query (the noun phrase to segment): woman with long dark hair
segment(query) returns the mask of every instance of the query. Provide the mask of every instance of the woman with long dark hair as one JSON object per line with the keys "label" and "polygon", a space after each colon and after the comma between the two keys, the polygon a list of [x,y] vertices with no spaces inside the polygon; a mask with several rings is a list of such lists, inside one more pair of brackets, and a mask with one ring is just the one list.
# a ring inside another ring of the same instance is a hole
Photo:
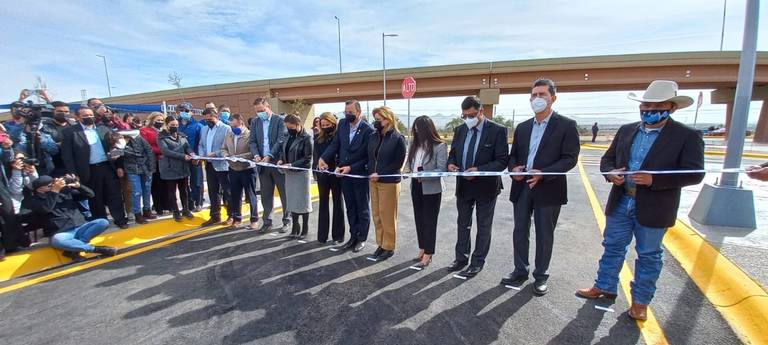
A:
{"label": "woman with long dark hair", "polygon": [[[330,228],[331,236],[334,245],[340,245],[344,242],[345,229],[344,208],[341,187],[341,178],[332,174],[320,173],[316,173],[315,178],[317,182],[319,198],[319,205],[318,228],[317,238],[318,242],[323,244],[327,242]],[[313,169],[317,170],[318,161],[335,137],[338,123],[337,118],[330,112],[323,112],[318,119],[318,132],[314,138],[315,145],[313,155]],[[337,162],[335,159],[327,162],[329,171],[336,170]],[[329,200],[332,196],[333,210],[332,219],[329,215]]]}
{"label": "woman with long dark hair", "polygon": [[[411,194],[418,241],[420,251],[414,261],[419,261],[412,267],[421,270],[428,266],[431,262],[435,249],[437,225],[442,193],[446,189],[442,177],[416,178],[411,180]],[[447,146],[438,133],[432,120],[427,116],[421,116],[416,118],[412,126],[412,138],[405,170],[411,172],[440,172],[446,170],[447,160]]]}

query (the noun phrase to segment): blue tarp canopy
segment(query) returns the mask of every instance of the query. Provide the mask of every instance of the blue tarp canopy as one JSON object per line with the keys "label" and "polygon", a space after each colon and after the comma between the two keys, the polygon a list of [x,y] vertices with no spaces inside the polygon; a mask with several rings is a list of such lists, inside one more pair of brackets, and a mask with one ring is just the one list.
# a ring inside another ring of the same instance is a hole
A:
{"label": "blue tarp canopy", "polygon": [[[145,105],[123,104],[105,104],[109,107],[117,111],[122,112],[134,112],[147,113],[155,111],[162,112],[162,105]],[[78,101],[77,103],[69,103],[70,111],[74,112],[74,111],[82,106]],[[0,104],[0,110],[10,110],[10,104]]]}

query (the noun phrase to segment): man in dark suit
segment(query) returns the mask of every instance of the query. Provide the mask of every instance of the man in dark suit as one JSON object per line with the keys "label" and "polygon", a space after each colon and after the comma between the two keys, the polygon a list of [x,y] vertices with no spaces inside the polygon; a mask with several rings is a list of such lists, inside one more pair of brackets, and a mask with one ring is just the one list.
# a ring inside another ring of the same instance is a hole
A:
{"label": "man in dark suit", "polygon": [[[325,170],[329,167],[327,163],[333,161],[338,157],[337,173],[361,175],[368,175],[367,168],[368,156],[367,149],[369,137],[373,132],[371,125],[361,119],[361,106],[357,100],[350,100],[345,103],[345,118],[339,121],[337,132],[334,138],[318,162],[318,169]],[[351,236],[349,241],[334,250],[350,249],[357,253],[364,248],[367,239],[370,223],[369,190],[369,184],[367,179],[347,177],[341,177],[342,191],[346,207]]]}
{"label": "man in dark suit", "polygon": [[[282,117],[272,112],[271,107],[266,98],[258,98],[253,102],[257,117],[252,119],[250,131],[250,148],[256,162],[276,163],[280,148],[287,136],[287,130]],[[274,189],[277,187],[283,209],[282,226],[279,230],[280,233],[286,233],[291,223],[290,213],[285,211],[285,174],[278,169],[269,167],[258,167],[262,204],[264,209],[262,218],[263,222],[260,232],[267,232],[271,230],[272,226],[271,214],[273,209]]]}
{"label": "man in dark suit", "polygon": [[638,320],[647,320],[647,307],[654,295],[657,281],[662,268],[662,240],[667,228],[676,222],[682,187],[700,183],[704,179],[705,173],[657,174],[641,173],[621,174],[625,172],[672,170],[704,170],[704,143],[698,132],[668,117],[677,110],[689,106],[694,102],[691,97],[677,95],[677,85],[674,81],[659,80],[651,83],[641,98],[630,92],[629,98],[641,102],[639,108],[642,121],[628,124],[621,127],[601,160],[601,169],[607,180],[613,184],[605,210],[606,220],[603,244],[604,252],[600,260],[596,281],[592,288],[576,290],[577,295],[590,299],[603,297],[616,298],[620,270],[623,265],[628,246],[634,236],[636,240],[637,259],[635,263],[634,279],[631,284],[632,305],[628,313],[631,318]]}
{"label": "man in dark suit", "polygon": [[[458,273],[459,277],[468,278],[474,277],[482,270],[490,247],[493,218],[497,197],[502,187],[501,177],[468,177],[456,177],[456,193],[458,216],[457,242],[455,248],[455,261],[448,267],[448,271],[459,271],[469,264],[468,268]],[[484,116],[482,104],[476,96],[466,97],[461,105],[462,113],[465,123],[455,128],[453,141],[448,159],[448,170],[452,172],[503,171],[507,165],[507,128],[499,125]],[[476,206],[477,229],[475,249],[470,259],[472,214]]]}
{"label": "man in dark suit", "polygon": [[534,277],[534,293],[540,296],[547,293],[548,270],[552,254],[555,227],[558,219],[561,206],[567,203],[567,183],[565,175],[541,175],[536,173],[567,172],[576,165],[580,148],[579,138],[576,122],[553,111],[552,106],[556,99],[556,88],[554,82],[548,79],[539,79],[534,82],[530,98],[533,111],[535,116],[517,126],[509,156],[509,172],[527,172],[531,175],[514,175],[511,189],[510,198],[514,206],[514,225],[513,236],[514,258],[514,271],[502,280],[501,284],[519,288],[529,277],[529,242],[531,219],[533,214],[536,234],[536,251]]}
{"label": "man in dark suit", "polygon": [[93,218],[107,218],[105,204],[109,209],[115,224],[122,228],[128,228],[127,220],[123,206],[123,200],[118,177],[118,168],[109,156],[111,149],[109,145],[111,131],[105,126],[96,126],[94,114],[90,108],[82,107],[76,110],[75,117],[78,123],[62,130],[61,156],[64,163],[65,173],[78,175],[81,183],[93,190],[95,196],[88,200],[89,208],[92,213]]}

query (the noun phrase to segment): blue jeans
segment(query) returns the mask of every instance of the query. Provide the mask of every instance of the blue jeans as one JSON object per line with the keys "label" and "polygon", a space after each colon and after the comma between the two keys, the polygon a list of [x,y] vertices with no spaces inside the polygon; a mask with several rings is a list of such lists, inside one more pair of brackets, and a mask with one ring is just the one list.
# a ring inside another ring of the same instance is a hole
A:
{"label": "blue jeans", "polygon": [[650,303],[656,290],[656,284],[662,268],[662,240],[667,228],[656,228],[644,226],[638,223],[635,213],[635,199],[624,195],[620,200],[614,211],[607,216],[603,242],[604,252],[600,260],[595,287],[603,291],[616,294],[619,280],[619,273],[623,265],[629,244],[634,236],[636,240],[635,248],[638,256],[635,262],[635,270],[634,279],[631,283],[632,302],[646,305]]}
{"label": "blue jeans", "polygon": [[198,206],[202,207],[203,201],[203,170],[201,165],[192,165],[190,162],[189,195],[189,202],[188,204],[191,209]]}
{"label": "blue jeans", "polygon": [[[134,213],[139,213],[142,211],[149,211],[151,208],[151,192],[152,176],[144,174],[127,174],[128,180],[131,186],[132,204],[132,209]],[[141,201],[142,197],[144,208],[141,207]]]}
{"label": "blue jeans", "polygon": [[94,246],[87,243],[93,238],[104,232],[109,227],[109,221],[105,219],[101,218],[90,221],[74,228],[58,232],[51,239],[51,245],[55,248],[66,251],[82,252],[80,251],[91,252],[94,250]]}

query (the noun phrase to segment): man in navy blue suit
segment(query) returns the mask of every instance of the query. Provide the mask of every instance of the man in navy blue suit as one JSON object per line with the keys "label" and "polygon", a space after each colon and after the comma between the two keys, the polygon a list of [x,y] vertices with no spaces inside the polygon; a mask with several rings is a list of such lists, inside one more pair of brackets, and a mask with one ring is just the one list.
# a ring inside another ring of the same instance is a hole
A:
{"label": "man in navy blue suit", "polygon": [[[345,117],[339,123],[337,134],[318,162],[318,169],[325,170],[329,167],[325,161],[333,161],[335,156],[338,156],[338,162],[337,173],[360,175],[367,175],[367,163],[368,159],[367,148],[369,137],[373,131],[372,127],[361,119],[361,106],[357,100],[350,100],[345,103]],[[364,248],[368,234],[370,222],[369,193],[368,180],[363,178],[341,177],[342,190],[346,207],[350,231],[350,240],[336,249],[352,250],[357,253]]]}

